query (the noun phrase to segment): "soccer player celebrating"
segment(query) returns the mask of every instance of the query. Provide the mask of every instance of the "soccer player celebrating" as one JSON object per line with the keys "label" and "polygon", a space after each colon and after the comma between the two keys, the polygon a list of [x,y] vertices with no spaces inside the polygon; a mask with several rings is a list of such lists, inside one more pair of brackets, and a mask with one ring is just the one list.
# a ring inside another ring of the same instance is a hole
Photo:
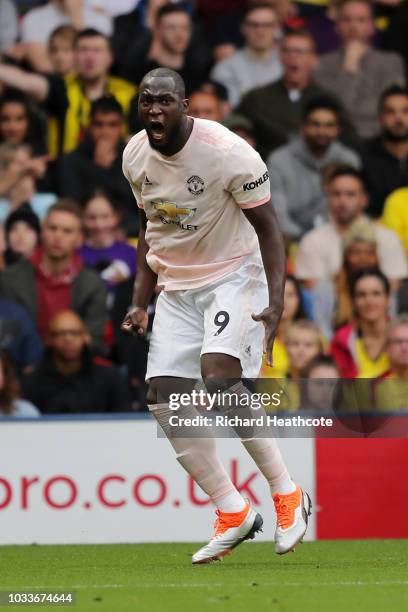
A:
{"label": "soccer player celebrating", "polygon": [[[223,391],[249,394],[241,379],[257,376],[261,368],[262,342],[270,366],[273,341],[282,311],[285,274],[285,257],[283,243],[271,202],[268,172],[260,157],[245,141],[214,121],[189,118],[184,84],[179,74],[167,68],[159,68],[147,73],[139,87],[139,117],[144,129],[130,140],[123,154],[123,170],[131,186],[141,213],[142,222],[138,245],[138,269],[132,306],[121,328],[135,334],[144,334],[148,323],[147,307],[157,283],[162,289],[157,301],[149,354],[146,378],[149,382],[148,407],[168,437],[180,463],[216,506],[215,532],[209,543],[193,554],[192,563],[204,563],[221,558],[246,539],[253,538],[262,525],[263,519],[237,491],[217,455],[214,439],[207,436],[187,438],[173,434],[168,418],[174,414],[160,390],[168,384],[174,392],[174,381],[203,378],[208,390],[220,390],[220,381],[236,381]],[[304,536],[310,511],[310,498],[291,479],[274,439],[249,437],[240,432],[242,442],[269,483],[277,515],[275,547],[277,553],[283,554],[293,549]],[[180,408],[184,417],[198,414],[194,406]]]}

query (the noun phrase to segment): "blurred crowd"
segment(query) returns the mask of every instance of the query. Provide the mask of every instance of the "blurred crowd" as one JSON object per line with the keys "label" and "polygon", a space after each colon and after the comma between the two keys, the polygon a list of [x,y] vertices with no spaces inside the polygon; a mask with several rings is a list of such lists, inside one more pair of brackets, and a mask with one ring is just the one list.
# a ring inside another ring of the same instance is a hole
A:
{"label": "blurred crowd", "polygon": [[[288,262],[284,309],[273,352],[273,369],[263,363],[261,378],[284,379],[297,390],[287,410],[305,408],[300,381],[315,380],[306,408],[320,413],[328,408],[324,380],[369,380],[369,408],[376,410],[408,410],[408,0],[188,0],[0,0],[0,415],[29,417],[43,414],[138,411],[146,409],[144,379],[149,338],[130,338],[119,329],[131,301],[136,268],[138,209],[122,170],[122,153],[129,136],[140,129],[137,113],[138,84],[146,72],[161,65],[179,71],[186,83],[191,116],[220,122],[246,140],[265,159],[271,179],[272,199],[285,240]],[[154,299],[149,308],[154,317]]]}

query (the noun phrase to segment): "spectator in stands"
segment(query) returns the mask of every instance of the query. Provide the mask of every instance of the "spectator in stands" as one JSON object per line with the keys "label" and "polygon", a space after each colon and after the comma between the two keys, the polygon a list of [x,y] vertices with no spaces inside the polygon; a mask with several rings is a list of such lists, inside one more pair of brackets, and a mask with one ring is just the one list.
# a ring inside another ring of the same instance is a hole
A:
{"label": "spectator in stands", "polygon": [[26,51],[26,57],[35,71],[49,71],[51,67],[46,48],[50,35],[57,27],[65,25],[72,25],[78,32],[87,28],[95,28],[106,36],[111,35],[112,27],[110,16],[99,8],[95,8],[90,0],[77,1],[73,2],[69,0],[51,0],[44,5],[30,10],[24,17],[22,21],[22,41],[25,45]]}
{"label": "spectator in stands", "polygon": [[408,315],[404,314],[398,316],[388,324],[386,336],[386,350],[389,362],[389,370],[374,384],[375,404],[377,411],[389,411],[408,410]]}
{"label": "spectator in stands", "polygon": [[47,334],[47,348],[43,360],[32,372],[23,378],[23,396],[37,405],[43,414],[60,413],[124,412],[130,410],[126,383],[114,368],[96,364],[89,349],[90,338],[82,319],[72,310],[64,310],[53,316],[49,322]]}
{"label": "spectator in stands", "polygon": [[383,215],[381,219],[382,223],[395,232],[399,237],[405,249],[406,256],[408,257],[408,187],[404,187],[395,191],[389,195],[385,202]]}
{"label": "spectator in stands", "polygon": [[[331,220],[327,223],[308,232],[300,242],[295,264],[295,275],[300,279],[307,282],[307,286],[314,286],[317,281],[326,280],[331,280],[340,269],[342,264],[342,236],[356,223],[365,218],[363,212],[368,203],[368,199],[362,174],[357,170],[348,166],[338,166],[329,175],[326,184]],[[394,288],[398,287],[399,281],[407,276],[407,263],[404,251],[398,236],[392,231],[380,224],[375,224],[375,237],[377,245],[379,261],[381,270],[390,280]]]}
{"label": "spectator in stands", "polygon": [[39,116],[31,100],[24,94],[17,90],[8,89],[0,98],[0,143],[17,144],[28,144],[34,155],[43,155],[46,151],[46,143],[45,126]]}
{"label": "spectator in stands", "polygon": [[117,238],[117,229],[120,223],[120,212],[112,199],[104,191],[96,190],[86,201],[83,208],[83,224],[85,236],[85,241],[79,252],[84,263],[98,271],[106,286],[112,301],[115,287],[120,283],[130,278],[134,279],[136,272],[136,249],[127,243]]}
{"label": "spectator in stands", "polygon": [[91,102],[106,94],[114,95],[122,108],[127,120],[136,90],[134,86],[124,80],[109,75],[112,58],[109,39],[95,29],[86,29],[77,34],[75,45],[74,62],[75,74],[67,76],[63,79],[55,75],[45,75],[28,73],[18,68],[0,63],[0,83],[17,88],[44,104],[50,118],[48,128],[49,136],[48,149],[52,155],[73,150],[79,143],[89,122],[89,117]]}
{"label": "spectator in stands", "polygon": [[29,206],[22,206],[13,212],[7,217],[4,225],[6,248],[4,255],[5,264],[10,265],[22,258],[30,259],[40,242],[40,236],[41,230],[38,216],[33,212]]}
{"label": "spectator in stands", "polygon": [[390,285],[385,275],[376,268],[368,268],[357,273],[352,280],[351,289],[355,318],[353,322],[342,327],[335,334],[331,344],[331,353],[343,378],[372,378],[383,375],[389,368],[388,356],[385,351],[386,330],[388,321]]}
{"label": "spectator in stands", "polygon": [[31,318],[26,309],[19,304],[11,300],[0,298],[0,349],[9,353],[12,358],[14,363],[20,372],[30,370],[40,361],[42,354],[42,344],[34,323]]}
{"label": "spectator in stands", "polygon": [[219,122],[223,121],[223,116],[221,102],[217,96],[208,92],[196,91],[190,96],[189,103],[189,115],[196,118],[207,119]]}
{"label": "spectator in stands", "polygon": [[330,356],[320,353],[310,361],[308,365],[301,374],[302,378],[301,385],[301,409],[316,413],[329,413],[333,410],[336,397],[336,390],[340,374],[335,362]]}
{"label": "spectator in stands", "polygon": [[64,25],[56,28],[50,36],[48,43],[48,54],[51,66],[52,72],[57,75],[63,78],[74,72],[74,50],[76,35],[76,31],[74,27],[69,25]]}
{"label": "spectator in stands", "polygon": [[[193,12],[190,2],[177,0],[146,0],[141,2],[129,13],[120,15],[114,20],[113,47],[115,59],[115,68],[118,75],[138,85],[144,75],[142,67],[150,53],[156,47],[158,14],[161,9],[170,5],[176,5],[176,9],[185,10],[190,16]],[[197,19],[191,20],[192,33],[188,47],[185,53],[186,62],[187,66],[196,68],[198,73],[207,73],[210,60],[209,46],[201,26]],[[173,53],[172,49],[176,51],[185,35],[176,27],[165,36],[164,47],[168,48],[170,42],[170,47],[167,51],[171,57]],[[177,17],[170,20],[170,25],[175,26],[187,23],[181,12]],[[195,86],[191,85],[190,91],[194,90]]]}
{"label": "spectator in stands", "polygon": [[370,202],[367,213],[375,217],[381,217],[386,197],[394,190],[408,185],[408,89],[397,86],[385,90],[380,99],[379,108],[379,119],[382,133],[367,143],[362,154],[363,168],[366,177],[368,190],[370,195]]}
{"label": "spectator in stands", "polygon": [[2,0],[0,3],[0,52],[5,50],[12,45],[17,40],[19,32],[18,27],[18,18],[16,9],[13,0]]}
{"label": "spectator in stands", "polygon": [[0,418],[5,417],[11,417],[30,418],[39,416],[39,412],[35,406],[30,402],[20,398],[20,387],[17,378],[7,355],[4,351],[0,351]]}
{"label": "spectator in stands", "polygon": [[291,323],[286,332],[286,345],[289,361],[289,365],[287,373],[292,380],[298,381],[303,371],[308,365],[310,361],[323,351],[323,340],[319,328],[312,322],[304,319],[300,319]]}
{"label": "spectator in stands", "polygon": [[278,80],[282,75],[282,66],[280,60],[278,48],[278,42],[281,35],[281,24],[276,10],[269,3],[260,3],[249,7],[246,12],[241,27],[245,42],[244,47],[236,52],[227,59],[217,63],[212,70],[211,78],[227,87],[229,100],[233,107],[238,104],[243,94],[250,90]]}
{"label": "spectator in stands", "polygon": [[[281,46],[281,58],[284,70],[283,78],[276,82],[253,90],[244,96],[236,110],[251,120],[255,128],[255,136],[261,151],[265,155],[276,148],[285,144],[292,137],[297,135],[300,125],[303,106],[314,97],[331,95],[312,81],[312,73],[317,61],[314,40],[307,31],[289,32],[284,36]],[[352,129],[342,113],[341,117],[342,139],[352,137]]]}
{"label": "spectator in stands", "polygon": [[85,267],[76,251],[82,242],[82,218],[80,209],[72,201],[62,200],[51,207],[44,222],[42,232],[42,246],[38,248],[30,260],[22,260],[4,270],[1,277],[0,288],[0,295],[16,301],[25,306],[36,323],[41,336],[44,338],[51,318],[60,311],[71,307],[83,318],[91,336],[94,349],[103,352],[105,324],[107,319],[105,288],[97,273]]}
{"label": "spectator in stands", "polygon": [[313,319],[327,339],[331,339],[334,330],[352,321],[354,314],[350,288],[353,277],[361,269],[379,267],[379,262],[376,238],[376,227],[374,222],[366,217],[362,217],[343,233],[341,240],[342,244],[343,262],[342,267],[332,280],[318,281],[311,291],[313,306]]}
{"label": "spectator in stands", "polygon": [[303,301],[302,291],[299,283],[294,276],[288,275],[286,279],[284,293],[284,307],[273,347],[272,359],[273,367],[267,366],[264,357],[260,378],[284,378],[289,370],[289,359],[286,346],[286,338],[287,332],[294,321],[302,320],[306,317]]}
{"label": "spectator in stands", "polygon": [[381,94],[389,87],[394,84],[403,85],[405,80],[403,63],[398,55],[377,50],[372,47],[371,40],[374,33],[373,6],[370,0],[343,0],[338,8],[337,19],[337,27],[342,45],[340,49],[324,56],[316,70],[315,77],[317,82],[337,95],[343,103],[353,122],[359,135],[363,138],[373,137],[378,131],[377,107]]}
{"label": "spectator in stands", "polygon": [[181,4],[166,4],[158,10],[149,50],[141,62],[132,66],[126,74],[133,82],[139,83],[145,74],[149,71],[162,66],[176,70],[184,79],[188,94],[197,89],[207,76],[208,65],[191,61],[187,52],[192,40],[193,26],[191,15]]}
{"label": "spectator in stands", "polygon": [[27,206],[41,218],[45,216],[47,210],[56,200],[56,196],[52,193],[37,192],[36,181],[45,175],[47,166],[47,156],[32,157],[30,147],[24,144],[5,144],[0,146],[0,222],[4,221],[8,214],[23,206]]}
{"label": "spectator in stands", "polygon": [[62,196],[71,198],[82,202],[93,189],[99,188],[109,192],[118,205],[123,217],[123,225],[129,235],[138,235],[138,215],[135,205],[135,201],[127,180],[123,177],[122,166],[122,156],[125,145],[124,135],[125,129],[123,111],[121,106],[114,96],[103,96],[92,103],[90,113],[90,125],[83,140],[76,149],[63,157],[60,163],[59,174],[59,191]]}
{"label": "spectator in stands", "polygon": [[337,105],[329,98],[314,98],[305,105],[299,136],[286,145],[275,150],[269,157],[267,163],[273,190],[273,200],[282,232],[292,239],[299,239],[308,231],[326,221],[328,217],[327,201],[321,180],[321,171],[329,165],[343,163],[357,168],[361,165],[358,155],[352,150],[338,142],[339,129],[339,113]]}

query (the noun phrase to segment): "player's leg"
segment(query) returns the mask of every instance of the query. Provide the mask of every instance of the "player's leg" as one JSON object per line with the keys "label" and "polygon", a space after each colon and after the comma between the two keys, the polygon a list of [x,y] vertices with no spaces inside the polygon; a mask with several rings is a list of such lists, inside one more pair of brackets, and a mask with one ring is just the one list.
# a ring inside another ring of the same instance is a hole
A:
{"label": "player's leg", "polygon": [[[158,422],[175,450],[177,459],[182,466],[210,498],[220,513],[226,513],[240,517],[244,516],[248,527],[244,534],[239,533],[240,538],[251,537],[251,531],[257,517],[256,526],[260,527],[261,520],[256,516],[236,489],[217,455],[215,441],[208,427],[195,428],[193,437],[181,427],[170,426],[169,418],[176,413],[169,406],[170,394],[187,393],[191,391],[196,379],[200,379],[200,354],[203,336],[203,322],[188,302],[188,298],[173,291],[171,295],[161,294],[158,300],[149,353],[147,375],[149,382],[148,401],[149,409]],[[199,563],[222,557],[232,546],[231,542],[222,538],[218,547],[208,555],[201,556],[192,560]],[[192,418],[200,414],[194,406],[180,406],[176,416],[183,418]],[[219,513],[218,532],[225,526]]]}
{"label": "player's leg", "polygon": [[[203,298],[203,304],[206,310],[206,331],[201,360],[202,375],[207,385],[212,391],[221,390],[240,395],[251,395],[242,382],[242,375],[246,378],[256,377],[261,365],[263,338],[263,325],[253,321],[251,314],[262,310],[267,301],[267,290],[262,271],[251,263],[249,267],[231,275],[224,283],[217,286]],[[275,439],[255,437],[246,429],[237,431],[245,447],[268,482],[277,513],[278,521],[275,539],[277,552],[281,554],[290,551],[303,536],[307,527],[307,518],[310,511],[309,499],[291,479]],[[249,400],[242,405],[252,404]]]}

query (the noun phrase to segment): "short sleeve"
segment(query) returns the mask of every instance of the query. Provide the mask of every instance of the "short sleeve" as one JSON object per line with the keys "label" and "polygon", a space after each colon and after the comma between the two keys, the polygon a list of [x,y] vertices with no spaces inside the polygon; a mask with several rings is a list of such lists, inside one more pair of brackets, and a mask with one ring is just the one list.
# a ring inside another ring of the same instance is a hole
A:
{"label": "short sleeve", "polygon": [[243,141],[236,144],[227,152],[224,160],[223,177],[223,184],[225,189],[230,192],[234,199],[241,209],[249,209],[263,204],[269,201],[271,196],[269,174],[266,166],[257,152],[247,142]]}
{"label": "short sleeve", "polygon": [[126,147],[123,154],[122,165],[122,170],[125,177],[128,181],[131,188],[137,204],[139,208],[144,209],[144,206],[141,194],[141,190],[140,185],[133,181],[130,175],[128,166],[127,157],[126,152],[127,154]]}

